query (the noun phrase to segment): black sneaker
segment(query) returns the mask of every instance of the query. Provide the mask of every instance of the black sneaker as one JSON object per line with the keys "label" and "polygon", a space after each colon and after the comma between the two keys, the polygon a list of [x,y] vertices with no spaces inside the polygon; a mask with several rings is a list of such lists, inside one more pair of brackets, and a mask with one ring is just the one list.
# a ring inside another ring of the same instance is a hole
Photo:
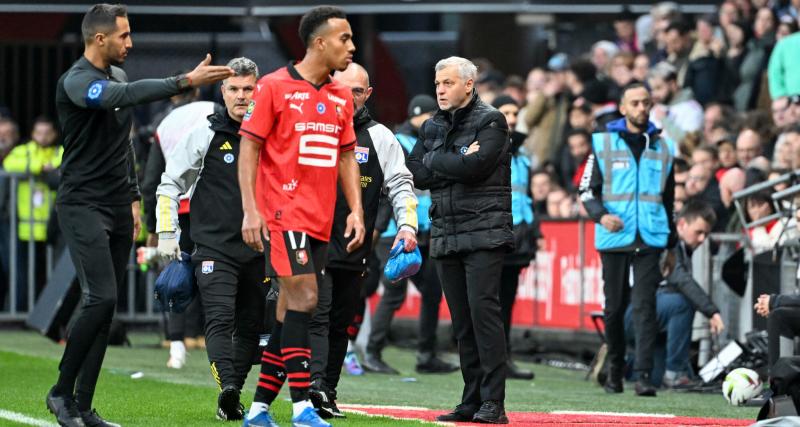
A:
{"label": "black sneaker", "polygon": [[86,427],[121,427],[119,424],[113,423],[103,419],[97,412],[95,408],[90,411],[81,411],[80,416],[84,423]]}
{"label": "black sneaker", "polygon": [[484,401],[479,410],[474,415],[472,421],[478,423],[501,424],[508,424],[509,421],[505,413],[503,403],[499,401],[490,400]]}
{"label": "black sneaker", "polygon": [[420,373],[430,374],[449,373],[459,370],[459,367],[455,365],[442,360],[436,356],[432,356],[426,360],[417,362],[416,371]]}
{"label": "black sneaker", "polygon": [[635,393],[637,396],[652,397],[656,397],[656,389],[651,380],[649,373],[640,373],[637,381],[635,387]]}
{"label": "black sneaker", "polygon": [[240,391],[234,386],[224,386],[218,397],[217,418],[224,421],[242,420],[244,416],[244,410],[243,406],[240,402]]}
{"label": "black sneaker", "polygon": [[395,375],[399,374],[398,371],[387,364],[382,360],[381,356],[373,353],[365,353],[365,356],[362,365],[365,371],[379,373]]}
{"label": "black sneaker", "polygon": [[475,406],[467,405],[462,403],[456,406],[456,407],[452,412],[444,414],[437,416],[437,421],[446,422],[471,422],[478,408]]}
{"label": "black sneaker", "polygon": [[335,392],[330,392],[317,387],[313,387],[309,389],[309,397],[319,416],[324,419],[339,418],[346,418],[346,416],[340,411],[335,402]]}
{"label": "black sneaker", "polygon": [[48,409],[56,418],[59,425],[66,427],[85,427],[86,425],[82,419],[75,402],[71,396],[67,397],[55,396],[51,388],[46,397],[46,405]]}

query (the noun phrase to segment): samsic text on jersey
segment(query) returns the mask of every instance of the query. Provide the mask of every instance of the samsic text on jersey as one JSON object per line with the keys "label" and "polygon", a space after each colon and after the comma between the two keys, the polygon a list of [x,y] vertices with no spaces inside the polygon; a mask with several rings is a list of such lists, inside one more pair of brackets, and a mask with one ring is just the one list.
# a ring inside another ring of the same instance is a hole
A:
{"label": "samsic text on jersey", "polygon": [[242,122],[240,134],[262,144],[256,182],[256,201],[270,231],[300,231],[322,241],[329,241],[336,198],[339,153],[354,149],[356,137],[353,127],[353,103],[350,89],[330,79],[318,87],[303,79],[291,64],[259,79],[250,107]]}

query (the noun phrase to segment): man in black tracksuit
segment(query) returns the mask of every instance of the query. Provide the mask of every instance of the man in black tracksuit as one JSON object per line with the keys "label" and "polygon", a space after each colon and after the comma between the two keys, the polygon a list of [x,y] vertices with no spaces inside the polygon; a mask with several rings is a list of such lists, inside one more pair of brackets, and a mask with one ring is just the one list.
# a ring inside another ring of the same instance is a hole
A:
{"label": "man in black tracksuit", "polygon": [[217,417],[223,420],[240,420],[243,416],[239,396],[257,351],[264,315],[266,288],[263,284],[265,276],[265,257],[243,243],[240,225],[243,217],[237,174],[237,160],[239,152],[239,127],[255,90],[258,73],[255,63],[246,58],[236,58],[227,63],[237,74],[223,81],[222,92],[226,110],[209,115],[206,125],[196,127],[174,148],[167,159],[166,168],[156,193],[158,199],[156,209],[159,254],[166,259],[178,257],[180,234],[178,209],[180,196],[192,189],[189,214],[191,235],[196,247],[192,257],[206,321],[205,330],[207,350],[212,374],[220,390],[217,405]]}
{"label": "man in black tracksuit", "polygon": [[108,333],[116,306],[117,288],[123,282],[133,241],[141,227],[138,184],[134,169],[134,158],[130,135],[133,119],[132,106],[172,96],[184,90],[218,81],[232,74],[228,67],[209,67],[210,55],[189,74],[163,79],[150,79],[128,83],[126,73],[117,66],[123,63],[132,45],[126,7],[120,5],[99,4],[92,7],[83,18],[82,27],[85,49],[83,56],[58,80],[55,102],[64,140],[62,175],[56,203],[59,224],[72,257],[83,294],[80,312],[73,322],[60,365],[58,381],[47,395],[46,404],[62,426],[110,425],[91,409],[92,400],[108,341]]}
{"label": "man in black tracksuit", "polygon": [[637,83],[623,89],[619,108],[625,118],[608,123],[605,132],[593,134],[591,153],[579,186],[581,200],[588,214],[597,224],[595,228],[595,246],[601,257],[605,300],[604,315],[609,364],[609,373],[604,387],[607,393],[622,393],[625,348],[624,327],[624,314],[630,300],[635,327],[636,355],[634,369],[638,374],[635,393],[640,396],[656,396],[656,391],[650,377],[653,364],[653,351],[658,332],[656,313],[656,291],[662,279],[659,263],[661,254],[676,243],[677,236],[673,219],[674,187],[674,174],[672,168],[673,144],[659,135],[659,131],[648,119],[652,103],[649,91],[645,86]]}
{"label": "man in black tracksuit", "polygon": [[506,369],[506,344],[499,299],[500,279],[506,253],[513,245],[509,141],[506,121],[502,113],[479,100],[473,86],[477,73],[475,65],[463,58],[452,57],[440,61],[436,66],[437,101],[440,109],[420,128],[420,138],[407,161],[417,188],[431,190],[431,229],[430,256],[436,259],[438,273],[451,314],[454,330],[458,343],[464,386],[461,402],[453,412],[437,417],[441,421],[508,423],[504,408]]}
{"label": "man in black tracksuit", "polygon": [[417,200],[413,190],[413,179],[405,164],[405,157],[402,148],[390,130],[371,118],[365,104],[372,90],[366,70],[353,62],[345,71],[335,73],[334,78],[352,89],[356,111],[354,118],[356,137],[355,155],[360,168],[365,231],[364,245],[350,253],[347,249],[349,239],[345,237],[346,219],[350,212],[340,186],[338,191],[328,255],[328,260],[322,280],[319,284],[318,303],[309,327],[311,342],[311,399],[322,418],[345,417],[335,405],[336,391],[348,343],[347,328],[354,317],[360,304],[361,287],[367,268],[367,259],[372,248],[372,237],[381,193],[386,191],[400,230],[395,242],[404,239],[406,252],[416,248],[417,213]]}

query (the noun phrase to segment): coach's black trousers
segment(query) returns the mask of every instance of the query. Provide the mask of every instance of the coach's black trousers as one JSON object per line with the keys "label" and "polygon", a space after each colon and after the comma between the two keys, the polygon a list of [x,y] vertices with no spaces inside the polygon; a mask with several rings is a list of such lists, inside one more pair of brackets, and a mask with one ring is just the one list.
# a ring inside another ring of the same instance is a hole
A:
{"label": "coach's black trousers", "polygon": [[[654,346],[658,333],[658,324],[656,314],[656,291],[662,278],[659,266],[661,251],[654,249],[643,252],[627,252],[621,253],[601,252],[602,271],[604,283],[605,305],[604,313],[605,319],[605,329],[610,367],[617,374],[621,374],[625,363],[625,351],[624,316],[628,304],[632,304],[632,313],[635,330],[636,352],[634,370],[648,372],[652,371]],[[630,280],[631,268],[633,272],[633,287]]]}
{"label": "coach's black trousers", "polygon": [[[264,310],[266,301],[267,285],[263,283],[265,276],[265,258],[257,257],[249,261],[241,264],[216,259],[202,258],[193,259],[200,296],[205,317],[206,350],[214,379],[221,388],[232,385],[241,390],[254,360],[264,320]],[[213,271],[203,272],[202,262],[213,262]]]}
{"label": "coach's black trousers", "polygon": [[491,400],[504,401],[506,372],[506,345],[499,296],[500,279],[505,255],[505,249],[497,249],[472,252],[437,258],[436,265],[442,288],[450,310],[455,335],[458,342],[461,369],[464,382],[462,404],[473,407],[476,411],[483,401]]}
{"label": "coach's black trousers", "polygon": [[[420,271],[410,278],[421,294],[421,304],[418,325],[418,353],[427,357],[436,355],[438,321],[439,309],[442,297],[442,290],[433,260],[428,257],[428,246],[419,246],[423,261]],[[368,352],[380,355],[387,342],[392,320],[396,311],[400,308],[406,298],[408,285],[408,280],[404,279],[395,283],[384,282],[384,290],[379,303],[372,318],[372,325],[367,346]],[[386,258],[390,248],[382,248],[375,251]],[[386,263],[386,259],[381,259],[381,268],[379,274]]]}
{"label": "coach's black trousers", "polygon": [[57,205],[59,223],[76,270],[82,293],[80,309],[69,332],[64,352],[59,366],[60,374],[53,394],[64,396],[74,395],[80,409],[89,411],[107,346],[109,329],[114,313],[117,300],[117,289],[123,282],[132,247],[133,221],[131,206],[65,205]]}
{"label": "coach's black trousers", "polygon": [[311,379],[313,384],[320,385],[330,391],[335,391],[341,375],[342,366],[346,353],[349,340],[347,330],[361,304],[361,290],[365,274],[360,271],[331,268],[326,268],[324,275],[318,283],[318,303],[309,325],[309,329],[311,349]]}

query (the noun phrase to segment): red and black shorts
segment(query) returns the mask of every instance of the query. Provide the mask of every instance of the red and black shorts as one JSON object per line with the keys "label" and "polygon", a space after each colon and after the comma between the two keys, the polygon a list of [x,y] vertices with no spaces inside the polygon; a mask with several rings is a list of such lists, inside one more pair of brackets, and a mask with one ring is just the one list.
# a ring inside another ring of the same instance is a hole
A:
{"label": "red and black shorts", "polygon": [[326,265],[327,257],[328,243],[309,236],[305,232],[291,231],[270,231],[270,240],[265,242],[266,270],[266,276],[271,278],[295,276],[305,274],[319,274]]}

